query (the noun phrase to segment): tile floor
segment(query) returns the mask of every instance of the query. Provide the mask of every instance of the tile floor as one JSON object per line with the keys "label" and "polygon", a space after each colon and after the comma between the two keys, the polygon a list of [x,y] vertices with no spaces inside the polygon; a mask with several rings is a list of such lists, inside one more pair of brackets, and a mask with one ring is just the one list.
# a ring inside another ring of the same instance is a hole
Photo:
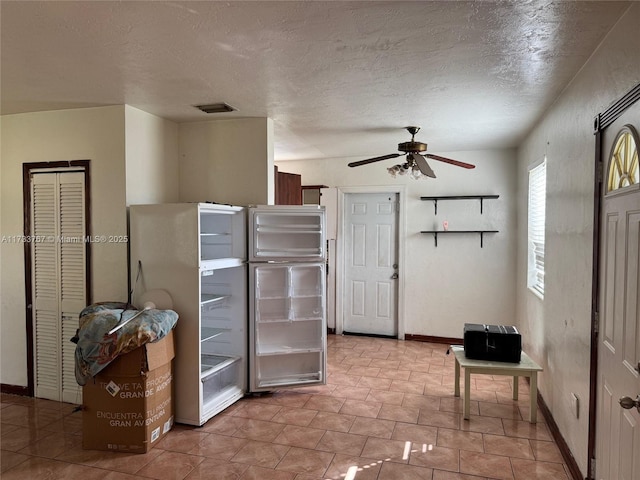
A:
{"label": "tile floor", "polygon": [[173,480],[237,480],[479,480],[485,479],[516,480],[561,480],[570,478],[560,453],[544,423],[528,424],[528,385],[521,379],[519,402],[511,400],[511,381],[508,377],[472,376],[472,416],[468,422],[461,418],[461,401],[453,396],[454,355],[446,356],[446,345],[363,337],[330,335],[328,341],[328,381],[326,386],[281,391],[243,399],[199,428],[179,424],[147,454],[140,455],[83,450],[81,446],[81,412],[74,412],[74,405],[3,394],[1,398],[1,476],[3,480],[34,479],[130,480],[147,478]]}

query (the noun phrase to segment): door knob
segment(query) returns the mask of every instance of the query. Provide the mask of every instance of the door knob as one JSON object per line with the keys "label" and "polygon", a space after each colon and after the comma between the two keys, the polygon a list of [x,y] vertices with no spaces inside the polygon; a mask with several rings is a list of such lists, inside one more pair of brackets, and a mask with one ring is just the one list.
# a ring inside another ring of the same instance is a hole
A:
{"label": "door knob", "polygon": [[628,396],[623,396],[625,397],[620,398],[619,402],[622,408],[626,409],[630,409],[634,407],[637,408],[638,412],[640,412],[640,395],[638,395],[635,400]]}
{"label": "door knob", "polygon": [[399,278],[398,273],[394,273],[391,277],[391,279],[397,279]]}

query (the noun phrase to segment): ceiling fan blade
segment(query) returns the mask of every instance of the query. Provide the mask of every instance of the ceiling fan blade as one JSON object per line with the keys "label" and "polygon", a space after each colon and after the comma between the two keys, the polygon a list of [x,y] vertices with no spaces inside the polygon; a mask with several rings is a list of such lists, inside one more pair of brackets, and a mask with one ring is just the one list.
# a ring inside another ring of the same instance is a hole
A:
{"label": "ceiling fan blade", "polygon": [[475,165],[455,160],[440,156],[431,154],[426,154],[425,156],[432,159],[464,168],[471,169],[475,168]]}
{"label": "ceiling fan blade", "polygon": [[436,178],[436,175],[428,164],[424,156],[410,152],[409,156],[411,156],[420,170],[423,174],[432,178]]}
{"label": "ceiling fan blade", "polygon": [[398,157],[402,155],[403,154],[397,153],[393,154],[390,154],[378,157],[375,157],[367,159],[349,163],[348,166],[350,167],[354,167],[363,165],[380,161]]}

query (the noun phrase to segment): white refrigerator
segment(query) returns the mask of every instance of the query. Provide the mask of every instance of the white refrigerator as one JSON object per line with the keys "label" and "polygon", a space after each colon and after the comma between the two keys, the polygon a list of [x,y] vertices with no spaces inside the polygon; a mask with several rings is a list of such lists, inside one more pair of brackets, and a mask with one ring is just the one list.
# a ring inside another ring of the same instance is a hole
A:
{"label": "white refrigerator", "polygon": [[176,327],[176,356],[174,362],[174,402],[176,422],[200,426],[249,392],[263,392],[283,388],[326,383],[326,338],[325,215],[322,206],[262,206],[249,208],[205,203],[182,203],[177,204],[136,205],[130,206],[130,275],[133,293],[131,302],[140,308],[148,300],[167,298],[179,317]]}

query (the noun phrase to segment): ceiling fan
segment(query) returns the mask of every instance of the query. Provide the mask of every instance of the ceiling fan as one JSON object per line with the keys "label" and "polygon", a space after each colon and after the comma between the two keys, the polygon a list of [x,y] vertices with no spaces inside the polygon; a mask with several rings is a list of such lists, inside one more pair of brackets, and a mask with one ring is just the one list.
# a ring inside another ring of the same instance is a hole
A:
{"label": "ceiling fan", "polygon": [[427,162],[427,158],[469,169],[475,168],[475,165],[432,154],[427,154],[421,155],[420,152],[426,152],[427,148],[427,144],[420,142],[416,142],[414,138],[420,127],[414,126],[408,126],[404,128],[412,135],[411,141],[398,144],[398,150],[405,153],[395,153],[349,163],[348,167],[355,167],[393,158],[406,154],[406,162],[403,164],[398,164],[387,169],[390,174],[394,177],[398,174],[403,175],[408,173],[413,178],[417,179],[424,175],[433,178],[437,177]]}

